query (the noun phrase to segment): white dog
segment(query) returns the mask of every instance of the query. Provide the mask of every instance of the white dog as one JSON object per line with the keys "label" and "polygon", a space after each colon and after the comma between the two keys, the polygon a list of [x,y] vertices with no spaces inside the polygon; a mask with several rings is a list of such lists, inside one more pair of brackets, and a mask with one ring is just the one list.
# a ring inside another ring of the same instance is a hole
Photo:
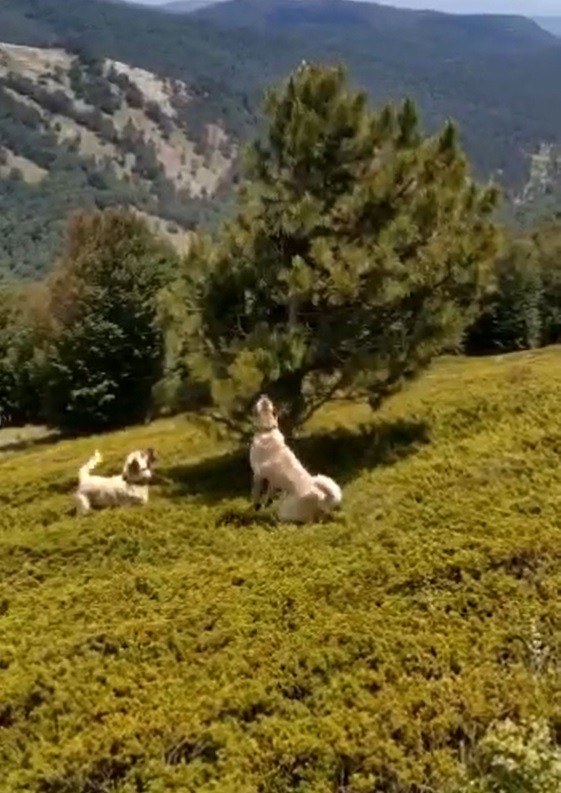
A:
{"label": "white dog", "polygon": [[146,504],[148,500],[148,485],[152,478],[152,466],[155,460],[155,452],[151,449],[131,452],[127,457],[121,474],[108,477],[91,474],[93,470],[102,460],[101,453],[97,449],[93,456],[79,469],[79,485],[75,496],[78,514],[86,514],[93,508],[130,504]]}
{"label": "white dog", "polygon": [[263,486],[267,482],[266,499],[270,499],[275,491],[281,491],[283,495],[277,507],[277,513],[280,520],[294,522],[309,522],[329,513],[341,504],[342,494],[340,487],[331,478],[321,475],[312,476],[304,467],[286,443],[283,435],[278,428],[278,418],[272,401],[263,394],[256,403],[255,410],[257,427],[250,450],[250,462],[253,474],[252,500],[257,507],[261,506]]}

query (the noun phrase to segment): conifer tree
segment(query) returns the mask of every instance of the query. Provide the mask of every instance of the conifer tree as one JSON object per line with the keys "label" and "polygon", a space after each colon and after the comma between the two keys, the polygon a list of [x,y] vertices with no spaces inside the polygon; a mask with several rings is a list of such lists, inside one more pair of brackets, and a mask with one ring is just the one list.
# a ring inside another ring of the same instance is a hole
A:
{"label": "conifer tree", "polygon": [[557,344],[561,339],[561,218],[557,217],[545,223],[534,231],[531,238],[536,250],[536,256],[539,268],[541,289],[541,299],[540,306],[542,329],[542,344]]}
{"label": "conifer tree", "polygon": [[537,347],[541,344],[543,329],[542,309],[543,297],[542,275],[539,256],[539,250],[533,238],[529,236],[511,240],[502,256],[498,257],[494,267],[494,280],[493,289],[483,302],[481,314],[470,328],[466,340],[466,349],[468,353],[477,354],[499,351],[506,352]]}
{"label": "conifer tree", "polygon": [[497,234],[492,218],[498,191],[474,184],[451,122],[433,136],[422,135],[415,103],[407,99],[397,108],[389,104],[374,112],[368,106],[365,94],[347,87],[344,70],[303,64],[284,84],[270,92],[266,104],[268,127],[263,139],[253,144],[248,156],[246,182],[239,195],[238,211],[208,258],[208,277],[197,280],[195,302],[199,312],[199,353],[190,359],[190,369],[209,385],[214,399],[232,423],[244,422],[256,393],[267,391],[285,408],[285,426],[300,424],[332,395],[367,399],[374,407],[427,365],[443,348],[458,343],[474,308],[497,247]]}

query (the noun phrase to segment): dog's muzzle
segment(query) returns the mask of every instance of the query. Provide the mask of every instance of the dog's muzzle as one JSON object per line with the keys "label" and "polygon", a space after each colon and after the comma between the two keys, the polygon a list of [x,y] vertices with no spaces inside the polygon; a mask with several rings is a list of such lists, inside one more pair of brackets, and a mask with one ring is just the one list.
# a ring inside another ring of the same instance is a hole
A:
{"label": "dog's muzzle", "polygon": [[146,484],[152,481],[152,472],[148,469],[145,470],[132,475],[127,473],[123,475],[123,480],[128,484]]}

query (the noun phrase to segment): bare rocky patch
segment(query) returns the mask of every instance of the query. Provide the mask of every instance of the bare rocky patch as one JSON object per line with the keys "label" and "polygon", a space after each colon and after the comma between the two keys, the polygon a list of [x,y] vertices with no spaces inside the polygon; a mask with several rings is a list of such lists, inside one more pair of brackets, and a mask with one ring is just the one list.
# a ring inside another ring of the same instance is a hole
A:
{"label": "bare rocky patch", "polygon": [[29,159],[18,155],[8,149],[2,149],[0,152],[0,177],[5,178],[11,177],[15,174],[20,177],[29,184],[37,184],[43,180],[48,172]]}
{"label": "bare rocky patch", "polygon": [[[25,111],[36,114],[36,129],[56,140],[63,150],[74,152],[91,167],[112,171],[116,179],[150,197],[155,209],[149,209],[140,203],[138,208],[183,251],[187,245],[189,237],[179,225],[176,208],[172,223],[165,214],[170,191],[176,195],[175,204],[180,207],[182,199],[211,199],[227,177],[238,152],[236,146],[219,124],[207,124],[195,134],[195,118],[191,123],[190,110],[192,99],[186,83],[117,61],[107,59],[91,67],[62,49],[47,49],[0,43],[0,88]],[[29,183],[38,183],[47,172],[12,146],[0,169],[0,177],[8,177],[15,167]],[[163,190],[168,194],[161,205]]]}

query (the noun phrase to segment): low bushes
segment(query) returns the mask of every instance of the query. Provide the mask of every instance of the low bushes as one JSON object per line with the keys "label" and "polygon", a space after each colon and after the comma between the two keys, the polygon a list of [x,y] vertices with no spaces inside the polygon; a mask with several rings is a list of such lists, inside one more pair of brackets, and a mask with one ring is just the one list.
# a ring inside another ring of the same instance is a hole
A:
{"label": "low bushes", "polygon": [[[388,404],[354,442],[368,411],[333,404],[315,419],[300,448],[304,460],[323,458],[323,469],[343,482],[346,508],[338,520],[322,526],[282,527],[248,509],[248,461],[212,438],[208,427],[187,417],[90,440],[67,441],[3,456],[0,466],[0,788],[13,793],[170,792],[311,793],[456,793],[460,790],[515,792],[496,775],[505,747],[494,749],[493,737],[508,718],[522,732],[540,715],[552,732],[540,745],[553,764],[561,719],[561,686],[557,672],[561,643],[559,608],[561,543],[559,483],[561,352],[554,350],[477,361],[447,360]],[[161,456],[161,480],[147,509],[99,513],[81,521],[68,514],[77,468],[96,445],[105,453],[107,471],[116,469],[129,448],[153,445]]]}

